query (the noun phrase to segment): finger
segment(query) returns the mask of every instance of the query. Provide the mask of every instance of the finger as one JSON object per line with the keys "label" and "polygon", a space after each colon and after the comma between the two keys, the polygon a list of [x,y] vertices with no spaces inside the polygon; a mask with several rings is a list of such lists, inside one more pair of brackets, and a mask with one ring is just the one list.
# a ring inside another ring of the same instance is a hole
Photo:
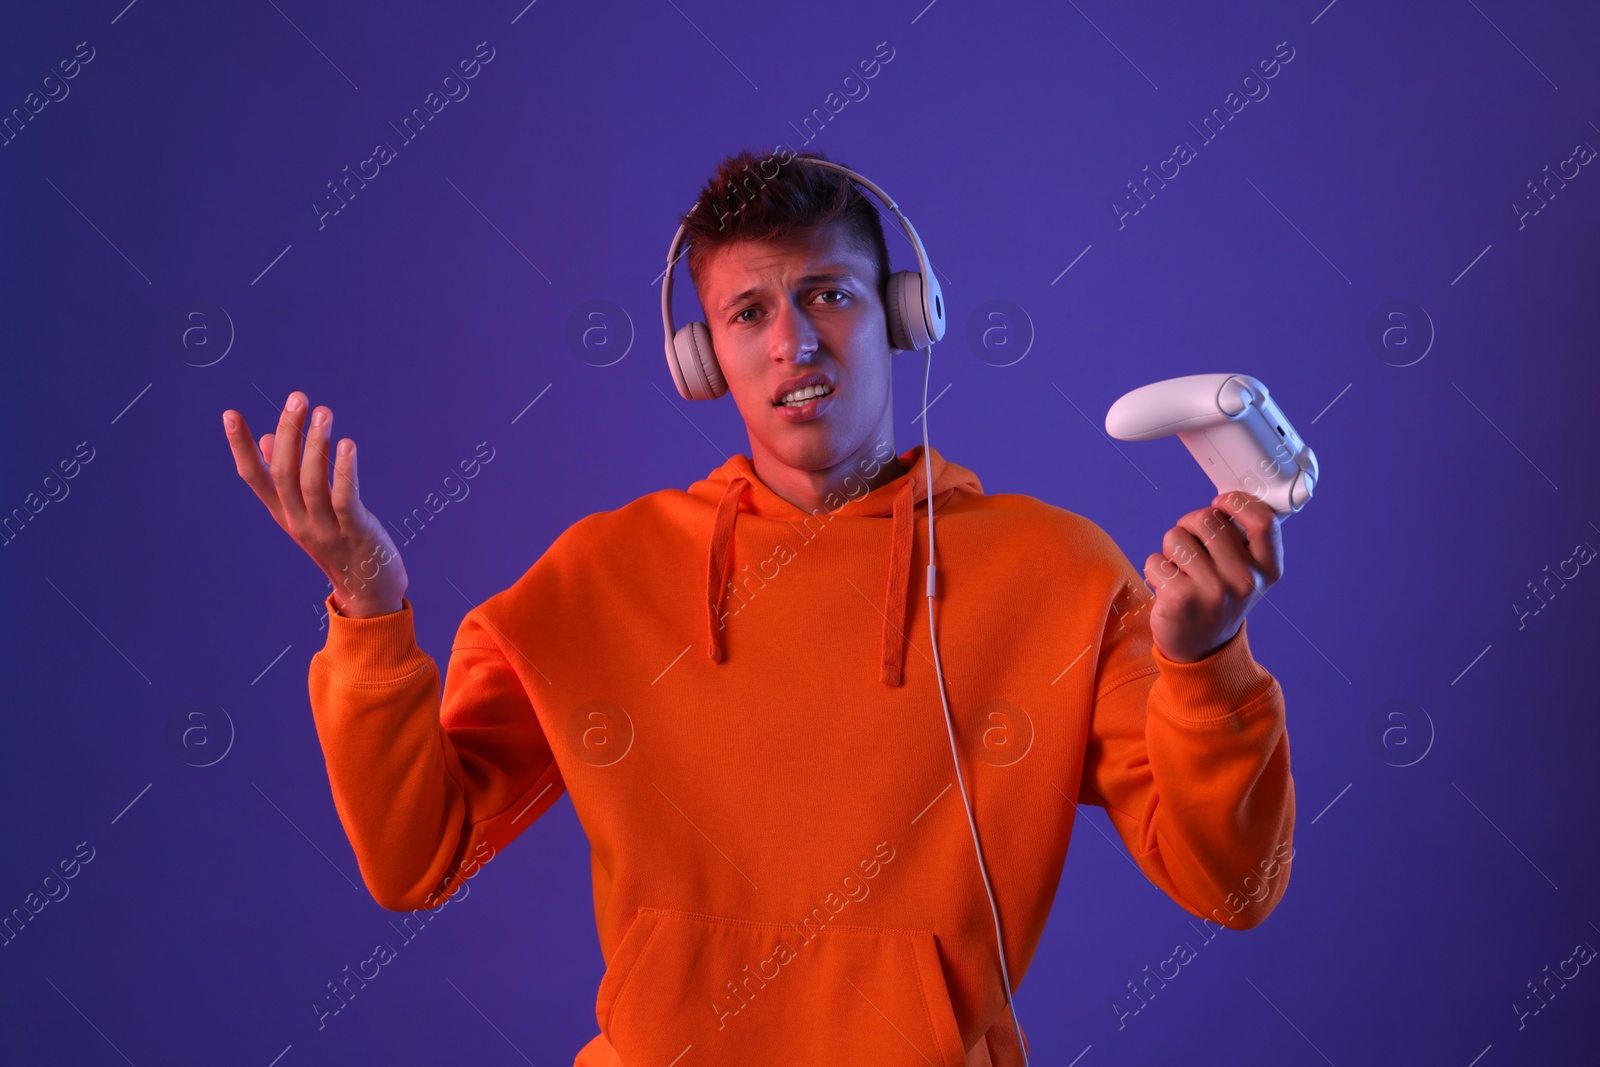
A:
{"label": "finger", "polygon": [[346,438],[340,441],[335,460],[334,479],[331,496],[331,505],[341,527],[346,530],[353,529],[363,509],[360,501],[355,441]]}
{"label": "finger", "polygon": [[1246,533],[1248,541],[1251,534],[1264,534],[1276,518],[1276,512],[1260,497],[1242,490],[1235,490],[1217,495],[1212,502],[1212,507],[1228,513]]}
{"label": "finger", "polygon": [[1282,574],[1282,558],[1281,519],[1271,507],[1258,497],[1242,492],[1219,494],[1212,505],[1227,513],[1243,528],[1247,548],[1251,557],[1270,582],[1275,582]]}
{"label": "finger", "polygon": [[1222,591],[1222,582],[1215,566],[1204,546],[1191,532],[1181,525],[1176,525],[1168,530],[1163,540],[1163,550],[1168,558],[1203,591],[1214,595]]}
{"label": "finger", "polygon": [[328,445],[331,434],[332,416],[331,410],[325,406],[319,406],[312,411],[310,427],[307,432],[304,454],[300,470],[300,487],[309,516],[320,525],[333,527],[338,524],[331,505],[329,493],[329,468]]}
{"label": "finger", "polygon": [[[225,429],[236,464],[237,472],[262,501],[277,522],[284,523],[282,507],[266,463],[251,436],[249,428],[242,414],[232,409],[224,412]],[[233,427],[227,426],[230,420]]]}
{"label": "finger", "polygon": [[1145,561],[1143,570],[1146,582],[1157,591],[1176,580],[1184,577],[1181,570],[1176,563],[1161,553],[1151,553]]}
{"label": "finger", "polygon": [[291,393],[281,414],[270,463],[270,470],[287,518],[292,528],[303,528],[307,520],[307,511],[299,486],[300,444],[302,437],[302,424],[305,417],[306,403],[304,395],[297,391]]}
{"label": "finger", "polygon": [[1242,532],[1230,519],[1227,513],[1215,508],[1206,508],[1183,516],[1178,524],[1201,539],[1203,547],[1223,584],[1235,596],[1248,596],[1257,586],[1254,561],[1244,541]]}

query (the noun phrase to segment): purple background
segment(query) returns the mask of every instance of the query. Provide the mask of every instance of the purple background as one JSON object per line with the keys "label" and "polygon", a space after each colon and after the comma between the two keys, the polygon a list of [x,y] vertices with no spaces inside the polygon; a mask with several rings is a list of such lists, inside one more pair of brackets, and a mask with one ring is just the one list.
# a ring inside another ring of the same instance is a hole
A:
{"label": "purple background", "polygon": [[[21,1063],[567,1062],[592,1033],[600,975],[585,838],[565,797],[319,1032],[310,1005],[393,928],[364,889],[332,804],[305,688],[326,583],[235,474],[219,415],[234,406],[264,433],[293,388],[334,409],[334,433],[360,441],[364,500],[381,517],[410,511],[485,440],[495,460],[404,549],[422,647],[442,663],[467,608],[511,584],[568,524],[656,489],[686,486],[748,445],[734,404],[680,402],[662,363],[656,277],[675,224],[720,156],[741,146],[817,148],[886,187],[917,224],[944,283],[952,324],[933,367],[933,443],[995,492],[1025,492],[1095,519],[1137,564],[1213,489],[1177,440],[1112,445],[1099,420],[1124,390],[1176,374],[1232,370],[1263,378],[1322,462],[1316,500],[1285,526],[1286,576],[1250,614],[1252,648],[1286,690],[1300,816],[1292,888],[1263,927],[1220,935],[1120,1031],[1112,1003],[1193,931],[1187,914],[1139,875],[1099,809],[1084,809],[1045,940],[1017,1000],[1038,1064],[1140,1064],[1184,1056],[1204,1062],[1496,1064],[1594,1062],[1600,983],[1587,967],[1519,1031],[1513,1003],[1584,940],[1600,947],[1593,656],[1600,581],[1587,566],[1519,629],[1515,602],[1600,530],[1593,432],[1600,178],[1589,165],[1518,227],[1528,183],[1600,136],[1593,5],[1460,2],[1192,5],[906,3],[759,5],[693,0],[616,4],[112,3],[20,7],[7,15],[0,106],[8,113],[85,39],[95,58],[1,150],[5,308],[2,509],[9,514],[86,440],[95,458],[0,550],[8,654],[0,912],[16,908],[84,840],[95,854],[1,953],[6,1060]],[[496,55],[411,144],[390,129],[483,40]],[[1296,54],[1210,145],[1190,129],[1285,40]],[[806,146],[792,127],[883,40],[895,56]],[[1120,228],[1111,202],[1182,138],[1199,156]],[[381,138],[400,144],[392,162],[320,229],[312,205]],[[917,444],[923,356],[905,353],[896,374],[897,449]],[[1369,322],[1397,299],[1425,308],[1401,323],[1388,348],[1369,343]],[[186,744],[172,730],[192,701],[212,710]],[[680,315],[699,315],[680,269]],[[200,309],[186,345],[171,324]]]}

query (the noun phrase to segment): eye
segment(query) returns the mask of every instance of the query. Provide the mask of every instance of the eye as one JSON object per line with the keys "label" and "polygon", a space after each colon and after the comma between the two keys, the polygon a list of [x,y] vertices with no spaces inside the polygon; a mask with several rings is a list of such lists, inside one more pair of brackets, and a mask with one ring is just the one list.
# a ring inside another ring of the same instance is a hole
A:
{"label": "eye", "polygon": [[[818,294],[819,298],[832,293],[849,300],[850,295],[847,291],[836,289],[829,290],[825,290]],[[824,302],[829,306],[838,306],[841,301],[833,301],[831,302]]]}

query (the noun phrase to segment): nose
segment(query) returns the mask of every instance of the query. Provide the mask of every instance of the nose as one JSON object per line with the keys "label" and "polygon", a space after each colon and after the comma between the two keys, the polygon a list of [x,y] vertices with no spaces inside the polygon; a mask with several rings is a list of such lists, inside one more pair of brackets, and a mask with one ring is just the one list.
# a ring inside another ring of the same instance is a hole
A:
{"label": "nose", "polygon": [[808,362],[815,353],[818,343],[817,334],[807,314],[791,300],[784,300],[776,310],[773,324],[768,333],[771,356],[776,361]]}

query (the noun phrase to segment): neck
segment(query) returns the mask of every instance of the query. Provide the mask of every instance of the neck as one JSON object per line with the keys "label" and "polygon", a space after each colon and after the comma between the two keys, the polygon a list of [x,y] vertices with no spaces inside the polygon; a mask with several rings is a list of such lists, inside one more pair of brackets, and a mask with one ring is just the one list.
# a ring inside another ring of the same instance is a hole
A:
{"label": "neck", "polygon": [[[789,466],[752,442],[752,465],[758,477],[778,496],[798,508],[811,514],[832,511],[847,501],[860,498],[868,493],[905,475],[908,471],[894,450],[892,436],[870,439],[860,448],[837,464],[826,468],[809,470]],[[883,461],[884,443],[888,444],[889,459]]]}

